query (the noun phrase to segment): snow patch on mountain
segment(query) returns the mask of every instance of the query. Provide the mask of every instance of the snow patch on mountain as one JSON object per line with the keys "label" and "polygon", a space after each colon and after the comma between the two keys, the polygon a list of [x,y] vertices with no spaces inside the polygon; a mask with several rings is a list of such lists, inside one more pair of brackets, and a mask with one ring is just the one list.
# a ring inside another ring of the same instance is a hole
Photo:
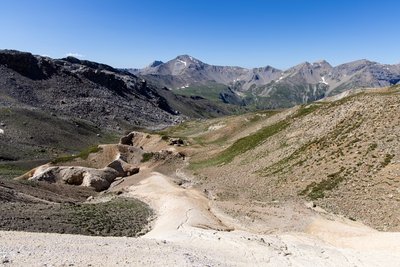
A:
{"label": "snow patch on mountain", "polygon": [[326,82],[325,77],[326,76],[322,76],[321,79],[323,79],[319,82],[327,85],[328,85],[328,82]]}
{"label": "snow patch on mountain", "polygon": [[187,66],[187,62],[183,61],[179,59],[177,59],[177,61],[185,65],[186,66]]}

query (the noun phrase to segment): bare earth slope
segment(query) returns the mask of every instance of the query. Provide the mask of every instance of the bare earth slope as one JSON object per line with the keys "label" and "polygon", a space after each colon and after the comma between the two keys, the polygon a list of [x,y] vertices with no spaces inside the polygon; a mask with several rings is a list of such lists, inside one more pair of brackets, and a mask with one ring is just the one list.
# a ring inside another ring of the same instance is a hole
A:
{"label": "bare earth slope", "polygon": [[[396,266],[400,261],[399,233],[379,233],[367,227],[347,221],[329,221],[316,215],[308,233],[293,233],[260,235],[250,232],[239,224],[218,219],[226,217],[213,209],[205,196],[191,189],[184,189],[172,183],[168,177],[158,173],[152,173],[138,184],[130,187],[126,194],[147,199],[157,211],[158,217],[153,226],[153,230],[143,237],[138,239],[119,237],[93,237],[66,235],[11,232],[0,232],[1,241],[0,248],[3,258],[3,263],[10,263],[14,266],[73,265],[84,266],[88,265],[103,266],[117,265],[126,266],[138,265],[153,266],[236,266],[261,265],[284,266],[290,265],[305,266],[312,264],[334,266]],[[229,229],[225,224],[230,224]]]}
{"label": "bare earth slope", "polygon": [[[190,167],[200,187],[205,190],[232,214],[249,217],[253,220],[261,219],[260,213],[265,205],[285,206],[288,202],[311,201],[329,211],[364,223],[380,230],[400,230],[400,201],[399,180],[400,170],[398,149],[400,130],[399,125],[400,95],[397,89],[361,92],[331,103],[317,102],[308,106],[301,106],[275,114],[256,114],[211,121],[199,125],[195,123],[183,125],[170,130],[169,135],[180,135],[199,145],[192,145],[192,158]],[[242,205],[234,205],[238,201],[254,208],[242,210]]]}

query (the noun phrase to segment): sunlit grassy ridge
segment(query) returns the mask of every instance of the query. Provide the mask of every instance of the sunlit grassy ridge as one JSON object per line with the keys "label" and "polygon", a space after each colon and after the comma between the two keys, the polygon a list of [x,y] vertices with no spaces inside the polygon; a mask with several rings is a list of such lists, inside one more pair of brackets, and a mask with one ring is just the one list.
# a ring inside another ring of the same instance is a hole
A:
{"label": "sunlit grassy ridge", "polygon": [[294,119],[305,116],[313,112],[324,104],[312,104],[314,105],[302,106],[300,107],[295,114],[273,124],[262,128],[254,133],[244,137],[237,140],[230,146],[226,149],[214,156],[206,160],[191,163],[191,167],[195,169],[205,167],[218,165],[222,164],[226,164],[230,162],[237,156],[255,148],[262,143],[268,138],[284,130],[291,124]]}

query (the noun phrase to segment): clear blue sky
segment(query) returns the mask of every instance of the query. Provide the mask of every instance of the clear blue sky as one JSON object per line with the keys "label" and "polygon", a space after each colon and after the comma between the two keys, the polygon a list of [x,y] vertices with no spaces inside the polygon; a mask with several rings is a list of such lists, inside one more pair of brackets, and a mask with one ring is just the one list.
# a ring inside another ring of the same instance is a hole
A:
{"label": "clear blue sky", "polygon": [[269,65],[283,69],[301,62],[326,59],[333,65],[364,58],[384,63],[400,63],[400,22],[398,13],[400,9],[400,1],[378,0],[374,1],[364,0],[205,0],[26,0],[0,0],[0,48],[15,49],[58,58],[64,57],[68,53],[80,54],[85,59],[101,62],[117,67],[142,67],[157,59],[166,61],[182,54],[188,54],[210,64],[255,67]]}

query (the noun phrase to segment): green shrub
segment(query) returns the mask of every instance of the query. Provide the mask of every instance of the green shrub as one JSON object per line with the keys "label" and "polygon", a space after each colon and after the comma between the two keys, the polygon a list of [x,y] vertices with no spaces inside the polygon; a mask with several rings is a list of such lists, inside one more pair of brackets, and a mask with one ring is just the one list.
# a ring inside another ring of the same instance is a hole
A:
{"label": "green shrub", "polygon": [[141,162],[146,162],[152,159],[154,155],[154,153],[150,152],[149,153],[145,153],[142,155],[142,159]]}
{"label": "green shrub", "polygon": [[303,117],[311,113],[320,108],[321,105],[324,105],[321,103],[317,104],[313,104],[306,106],[304,105],[300,106],[300,107],[297,111],[292,117],[293,118],[298,118]]}
{"label": "green shrub", "polygon": [[386,154],[383,162],[381,162],[381,167],[386,167],[391,161],[394,156],[395,155],[390,154]]}
{"label": "green shrub", "polygon": [[310,199],[315,200],[326,197],[325,196],[325,191],[330,191],[336,188],[344,179],[344,177],[340,174],[346,169],[342,167],[341,170],[335,173],[329,174],[326,179],[324,179],[320,182],[319,183],[313,182],[311,184],[307,185],[307,187],[298,194],[300,195],[307,195]]}

